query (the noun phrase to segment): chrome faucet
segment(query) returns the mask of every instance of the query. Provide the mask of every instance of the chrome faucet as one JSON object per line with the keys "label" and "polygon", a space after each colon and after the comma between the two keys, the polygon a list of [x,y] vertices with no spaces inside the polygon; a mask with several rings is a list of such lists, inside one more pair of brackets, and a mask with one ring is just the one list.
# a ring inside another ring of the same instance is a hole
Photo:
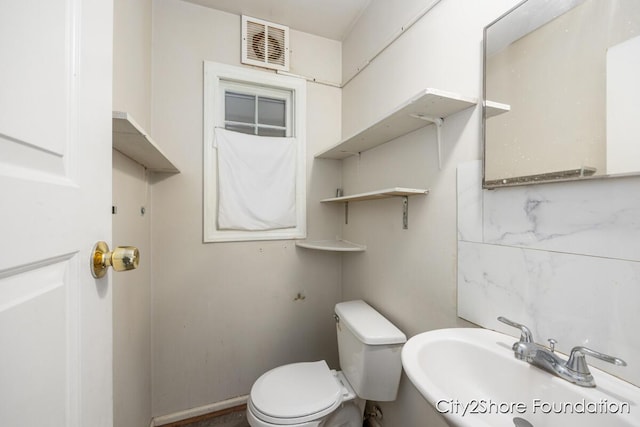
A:
{"label": "chrome faucet", "polygon": [[547,371],[577,385],[587,387],[595,387],[595,381],[590,371],[585,359],[585,354],[619,366],[627,366],[626,362],[621,359],[604,354],[582,346],[577,346],[572,349],[569,357],[566,361],[555,353],[555,345],[557,341],[553,339],[547,340],[550,344],[549,348],[539,345],[534,342],[532,334],[529,328],[524,325],[517,323],[503,317],[497,317],[499,321],[515,328],[520,329],[521,333],[520,340],[513,344],[514,355],[517,359],[522,360]]}

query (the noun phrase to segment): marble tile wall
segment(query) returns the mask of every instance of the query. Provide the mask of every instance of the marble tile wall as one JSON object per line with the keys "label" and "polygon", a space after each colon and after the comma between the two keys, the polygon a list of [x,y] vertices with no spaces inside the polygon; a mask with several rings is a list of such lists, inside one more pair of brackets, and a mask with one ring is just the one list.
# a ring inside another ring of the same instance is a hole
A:
{"label": "marble tile wall", "polygon": [[481,326],[518,336],[519,332],[495,320],[501,315],[530,327],[538,343],[545,343],[549,337],[558,340],[557,348],[564,353],[579,344],[625,359],[630,366],[616,367],[595,359],[590,360],[591,364],[640,386],[640,177],[534,185],[482,191],[482,166],[479,160],[458,165],[458,315]]}

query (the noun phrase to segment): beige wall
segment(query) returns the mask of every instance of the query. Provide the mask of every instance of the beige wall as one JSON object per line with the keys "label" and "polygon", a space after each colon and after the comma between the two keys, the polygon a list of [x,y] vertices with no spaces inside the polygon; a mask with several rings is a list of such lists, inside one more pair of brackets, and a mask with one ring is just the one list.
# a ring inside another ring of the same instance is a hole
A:
{"label": "beige wall", "polygon": [[[296,248],[293,241],[202,243],[202,143],[203,60],[214,61],[240,66],[240,17],[176,0],[153,0],[153,78],[152,135],[182,172],[174,176],[155,175],[152,188],[153,295],[152,300],[153,345],[153,414],[157,416],[222,401],[248,392],[257,377],[270,368],[290,362],[325,359],[333,366],[338,366],[333,316],[333,305],[341,299],[341,259],[339,255]],[[332,238],[339,233],[341,212],[321,205],[318,200],[334,193],[341,180],[339,161],[312,162],[313,156],[321,147],[339,140],[341,121],[341,91],[333,87],[308,82],[307,104],[308,202],[308,235],[317,238]],[[340,81],[340,43],[298,32],[291,31],[292,72],[327,81]],[[294,300],[299,292],[306,297],[302,300]]]}
{"label": "beige wall", "polygon": [[113,79],[113,111],[125,111],[131,114],[137,122],[145,129],[149,129],[150,125],[151,55],[151,0],[114,0],[114,38]]}
{"label": "beige wall", "polygon": [[[112,245],[133,245],[139,248],[141,255],[141,263],[138,270],[113,275],[113,341],[114,427],[129,427],[148,426],[151,416],[151,283],[150,279],[151,265],[150,223],[149,214],[141,215],[140,210],[142,206],[149,208],[148,191],[149,183],[144,166],[113,150],[113,203],[118,209],[117,214],[113,215]],[[150,123],[151,41],[151,0],[114,0],[114,31],[113,110],[129,112],[139,124],[148,130]]]}
{"label": "beige wall", "polygon": [[[457,0],[443,1],[342,90],[309,82],[308,87],[308,221],[310,238],[329,238],[339,235],[368,245],[366,253],[338,255],[297,249],[291,241],[202,244],[202,61],[207,60],[239,65],[240,17],[175,0],[154,0],[153,39],[152,133],[183,173],[176,176],[155,175],[152,188],[153,294],[153,415],[162,415],[247,394],[254,380],[269,368],[294,361],[326,359],[337,368],[336,342],[331,315],[335,301],[365,298],[410,336],[423,331],[466,324],[456,316],[456,237],[455,170],[458,163],[480,158],[480,108],[469,109],[447,119],[443,128],[443,168],[438,169],[434,126],[430,126],[346,161],[313,160],[313,154],[365,126],[426,86],[481,97],[481,28],[514,4],[516,0],[495,0],[480,3]],[[327,81],[340,81],[340,43],[292,31],[292,72]],[[431,188],[429,196],[410,198],[409,230],[402,230],[400,200],[351,203],[349,225],[344,225],[341,207],[320,205],[319,199],[332,195],[338,186],[350,193],[398,185]],[[397,402],[383,405],[386,426],[444,426],[443,422],[404,376]],[[343,58],[360,57],[378,23],[387,26],[383,2],[374,1],[368,14],[344,44]],[[307,298],[294,301],[298,291]]]}
{"label": "beige wall", "polygon": [[[368,246],[366,253],[338,255],[297,249],[291,241],[202,244],[202,61],[207,60],[239,65],[240,18],[177,0],[153,0],[153,90],[145,89],[145,65],[132,58],[130,72],[114,72],[114,109],[129,111],[146,128],[149,124],[155,140],[183,172],[178,175],[153,175],[151,188],[143,167],[114,152],[114,204],[119,207],[114,219],[113,244],[138,244],[143,255],[140,270],[114,276],[114,382],[116,426],[147,426],[150,415],[163,415],[247,394],[255,378],[271,367],[296,361],[325,359],[337,368],[337,355],[332,310],[336,301],[360,298],[367,300],[410,336],[431,329],[464,325],[456,314],[456,238],[455,169],[459,162],[481,158],[479,106],[446,119],[443,129],[443,168],[438,170],[433,125],[345,161],[313,160],[314,153],[357,131],[426,86],[480,97],[482,27],[513,5],[517,0],[443,1],[342,90],[309,82],[308,86],[308,237],[329,238],[339,235]],[[384,1],[375,0],[344,45],[303,33],[292,31],[292,72],[327,81],[341,81],[341,53],[348,71],[367,50],[375,50],[380,34],[392,34],[401,14],[389,20]],[[400,200],[351,203],[349,224],[344,226],[341,207],[320,205],[319,200],[333,194],[338,186],[350,193],[398,185],[431,188],[429,196],[410,198],[409,230],[402,230]],[[383,404],[384,426],[442,426],[446,425],[404,376],[397,402]],[[119,38],[117,17],[115,44],[130,53],[141,46]],[[152,110],[145,112],[144,100],[153,92]],[[411,11],[420,11],[419,3],[412,2]],[[147,206],[147,215],[139,216],[142,205]],[[295,300],[298,293],[304,294],[305,300]]]}
{"label": "beige wall", "polygon": [[[112,241],[114,246],[134,245],[140,250],[141,262],[137,270],[113,274],[114,389],[114,427],[147,426],[151,417],[151,343],[150,306],[151,296],[150,279],[151,267],[150,220],[148,212],[148,181],[145,168],[117,151],[113,150],[113,205],[117,207],[117,213],[113,215],[113,234]],[[141,214],[141,207],[147,208],[147,213]]]}
{"label": "beige wall", "polygon": [[[346,194],[395,186],[431,188],[427,197],[416,196],[409,198],[409,230],[402,229],[400,200],[373,201],[350,204],[349,224],[343,228],[346,239],[367,245],[367,251],[361,255],[345,257],[343,265],[343,299],[363,298],[377,308],[409,336],[428,330],[465,325],[456,315],[456,167],[460,162],[481,158],[480,123],[481,110],[479,106],[447,118],[442,129],[442,170],[438,169],[435,128],[430,126],[344,161],[344,187]],[[513,5],[514,0],[496,0],[481,2],[447,0],[440,3],[343,89],[343,135],[353,134],[422,89],[430,87],[481,98],[482,28]],[[403,375],[397,402],[382,405],[385,426],[446,426],[442,420]],[[362,39],[345,41],[343,55],[347,57],[367,44],[367,33],[353,32]],[[373,0],[372,6],[378,13],[367,13],[364,17],[385,25],[383,2]],[[375,26],[363,21],[360,25]]]}

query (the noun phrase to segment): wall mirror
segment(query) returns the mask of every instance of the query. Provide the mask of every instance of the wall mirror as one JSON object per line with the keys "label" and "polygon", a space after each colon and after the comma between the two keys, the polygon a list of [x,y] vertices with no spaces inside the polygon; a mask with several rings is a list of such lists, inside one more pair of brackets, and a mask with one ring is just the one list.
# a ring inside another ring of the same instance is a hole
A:
{"label": "wall mirror", "polygon": [[483,184],[485,188],[543,182],[589,179],[625,175],[640,174],[640,0],[526,0],[485,28],[484,39],[484,175]]}

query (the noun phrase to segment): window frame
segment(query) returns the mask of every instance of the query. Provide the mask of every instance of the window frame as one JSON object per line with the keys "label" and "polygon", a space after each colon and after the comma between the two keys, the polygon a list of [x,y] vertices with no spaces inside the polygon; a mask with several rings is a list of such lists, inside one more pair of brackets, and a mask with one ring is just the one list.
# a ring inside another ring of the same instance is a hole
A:
{"label": "window frame", "polygon": [[[250,241],[304,239],[306,235],[306,80],[298,78],[208,61],[204,61],[203,139],[204,143],[203,181],[203,243],[213,242]],[[224,127],[225,120],[224,109],[224,85],[220,83],[230,82],[258,88],[270,88],[292,92],[290,106],[292,110],[289,137],[295,140],[297,147],[296,170],[296,227],[283,229],[254,231],[238,230],[221,230],[217,228],[218,193],[217,172],[217,152],[213,145],[215,127]]]}

